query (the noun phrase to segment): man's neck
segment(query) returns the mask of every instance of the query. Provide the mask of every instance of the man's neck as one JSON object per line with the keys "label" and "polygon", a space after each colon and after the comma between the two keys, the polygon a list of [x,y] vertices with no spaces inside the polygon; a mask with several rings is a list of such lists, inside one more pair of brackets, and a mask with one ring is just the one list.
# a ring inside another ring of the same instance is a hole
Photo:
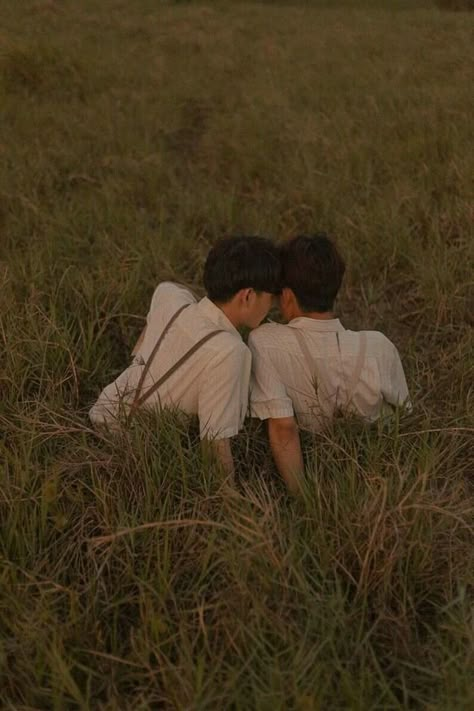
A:
{"label": "man's neck", "polygon": [[215,306],[221,310],[225,315],[233,326],[237,329],[241,324],[238,315],[237,310],[232,302],[222,303],[213,302]]}

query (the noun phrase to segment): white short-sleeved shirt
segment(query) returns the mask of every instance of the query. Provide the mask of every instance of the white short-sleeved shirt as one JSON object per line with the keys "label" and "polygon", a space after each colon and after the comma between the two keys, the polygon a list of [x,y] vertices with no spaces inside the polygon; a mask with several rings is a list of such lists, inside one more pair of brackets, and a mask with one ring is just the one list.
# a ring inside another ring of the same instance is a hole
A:
{"label": "white short-sleeved shirt", "polygon": [[[323,320],[300,317],[285,325],[273,323],[264,324],[250,333],[249,344],[253,358],[251,385],[251,415],[262,420],[295,416],[302,428],[318,432],[332,419],[337,411],[352,412],[371,422],[390,409],[387,404],[394,406],[408,404],[409,395],[405,376],[397,349],[382,333],[373,331],[359,332],[346,330],[338,319]],[[353,380],[361,346],[361,333],[365,334],[366,348],[359,377]],[[296,337],[296,328],[302,334],[310,352],[312,360],[311,366]]]}
{"label": "white short-sleeved shirt", "polygon": [[206,297],[197,302],[192,293],[185,287],[165,281],[155,289],[147,319],[147,326],[142,344],[131,365],[113,382],[104,389],[88,415],[94,424],[113,424],[121,411],[132,403],[141,373],[161,333],[171,318],[184,304],[188,304],[167,333],[152,363],[142,387],[142,394],[189,349],[209,332],[219,330],[224,331],[208,341],[185,362],[142,406],[147,409],[168,407],[177,408],[191,415],[198,414],[201,438],[221,439],[236,435],[241,427],[247,411],[251,361],[251,354],[238,332],[221,310]]}

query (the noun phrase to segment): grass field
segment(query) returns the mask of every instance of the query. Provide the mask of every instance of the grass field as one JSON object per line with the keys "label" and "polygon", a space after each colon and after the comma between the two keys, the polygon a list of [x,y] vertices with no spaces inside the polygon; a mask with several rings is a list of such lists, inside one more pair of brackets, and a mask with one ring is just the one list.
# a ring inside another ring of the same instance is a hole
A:
{"label": "grass field", "polygon": [[[0,590],[0,706],[6,709],[204,709],[320,711],[390,709],[469,710],[474,708],[474,607],[473,372],[473,61],[474,14],[443,11],[426,1],[164,3],[157,0],[4,0],[0,5]],[[278,238],[322,228],[336,236],[350,266],[338,310],[347,327],[382,329],[400,348],[415,405],[412,415],[373,430],[348,423],[307,444],[307,491],[303,500],[290,500],[270,465],[263,435],[250,425],[236,443],[240,485],[233,494],[223,490],[213,463],[203,460],[192,425],[168,413],[113,441],[91,432],[85,413],[102,387],[124,368],[157,281],[174,277],[198,286],[203,259],[213,241],[226,232],[264,233]]]}

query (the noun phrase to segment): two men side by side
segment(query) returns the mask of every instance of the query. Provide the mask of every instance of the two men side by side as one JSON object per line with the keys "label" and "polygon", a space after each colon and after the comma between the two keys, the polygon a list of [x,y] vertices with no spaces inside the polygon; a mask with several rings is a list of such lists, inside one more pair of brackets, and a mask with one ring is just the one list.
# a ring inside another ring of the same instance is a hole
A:
{"label": "two men side by side", "polygon": [[[277,468],[292,492],[299,492],[303,463],[298,428],[320,431],[338,414],[354,413],[369,421],[375,420],[392,407],[408,403],[407,385],[397,350],[383,334],[376,332],[355,332],[346,330],[334,316],[333,307],[344,273],[344,263],[333,243],[324,235],[296,237],[279,250],[270,240],[259,237],[237,237],[221,240],[210,251],[204,269],[204,285],[208,295],[198,302],[188,288],[169,282],[160,283],[153,296],[145,329],[135,349],[133,362],[116,380],[104,389],[89,414],[94,425],[114,426],[124,413],[127,417],[138,405],[144,409],[176,408],[199,417],[201,440],[209,443],[227,473],[232,477],[233,467],[230,439],[238,433],[248,412],[248,394],[251,393],[250,414],[268,422],[268,436]],[[286,325],[273,323],[258,326],[266,316],[276,295]],[[249,337],[249,351],[238,331],[241,326],[254,329]]]}

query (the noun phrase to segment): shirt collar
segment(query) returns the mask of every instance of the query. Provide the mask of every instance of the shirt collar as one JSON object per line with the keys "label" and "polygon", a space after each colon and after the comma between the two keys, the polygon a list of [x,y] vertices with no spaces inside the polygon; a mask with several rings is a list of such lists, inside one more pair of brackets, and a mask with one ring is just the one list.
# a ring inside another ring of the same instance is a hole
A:
{"label": "shirt collar", "polygon": [[339,319],[317,319],[306,317],[297,317],[289,322],[287,325],[293,328],[295,328],[315,332],[339,332],[345,330]]}
{"label": "shirt collar", "polygon": [[240,334],[221,309],[216,306],[208,297],[204,297],[198,302],[197,307],[202,315],[208,319],[219,328],[234,334],[241,338]]}

